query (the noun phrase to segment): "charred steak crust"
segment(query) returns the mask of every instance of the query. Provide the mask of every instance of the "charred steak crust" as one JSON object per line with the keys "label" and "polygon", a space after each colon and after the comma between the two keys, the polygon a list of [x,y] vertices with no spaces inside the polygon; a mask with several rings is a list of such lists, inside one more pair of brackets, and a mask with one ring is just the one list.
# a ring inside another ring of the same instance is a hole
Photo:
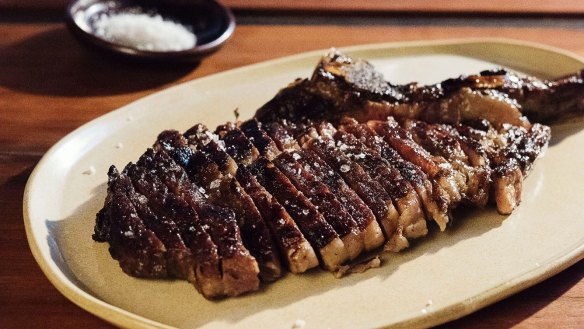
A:
{"label": "charred steak crust", "polygon": [[207,298],[234,296],[260,289],[260,282],[270,282],[282,277],[285,269],[299,274],[319,265],[339,275],[348,272],[348,262],[385,244],[385,250],[398,251],[409,246],[411,240],[426,236],[429,223],[435,222],[443,231],[450,222],[451,210],[461,204],[483,207],[492,201],[502,215],[511,213],[520,203],[523,181],[547,146],[551,136],[549,127],[528,120],[552,121],[558,117],[568,117],[583,113],[584,82],[581,73],[553,80],[545,81],[497,70],[451,79],[429,86],[390,84],[368,61],[352,58],[334,50],[324,56],[309,79],[297,79],[258,110],[253,118],[244,122],[226,123],[212,130],[199,123],[183,133],[172,130],[161,132],[152,149],[148,149],[135,163],[129,163],[120,173],[114,165],[109,169],[107,194],[103,208],[97,213],[93,237],[95,241],[109,243],[109,252],[126,274],[147,278],[187,279]]}

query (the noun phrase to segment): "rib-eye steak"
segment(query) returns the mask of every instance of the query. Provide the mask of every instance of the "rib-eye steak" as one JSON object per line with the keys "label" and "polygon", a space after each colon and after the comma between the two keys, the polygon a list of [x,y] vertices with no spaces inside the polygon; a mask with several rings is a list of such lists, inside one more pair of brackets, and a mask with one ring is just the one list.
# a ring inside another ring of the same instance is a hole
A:
{"label": "rib-eye steak", "polygon": [[520,204],[523,181],[550,141],[550,128],[542,124],[558,117],[580,114],[584,111],[584,85],[581,74],[549,81],[515,75],[502,70],[488,71],[427,86],[391,84],[367,62],[332,50],[322,58],[311,78],[295,81],[258,110],[251,120],[222,125],[212,130],[199,123],[183,133],[171,130],[160,133],[152,148],[120,171],[115,166],[110,167],[106,201],[96,217],[94,240],[109,243],[110,254],[127,274],[145,278],[172,278],[189,280],[207,298],[234,296],[259,289],[261,284],[278,280],[285,272],[302,273],[318,266],[335,273],[346,273],[348,265],[366,252],[379,250],[400,251],[427,234],[432,225],[447,230],[454,207],[495,205],[501,214],[509,214]]}

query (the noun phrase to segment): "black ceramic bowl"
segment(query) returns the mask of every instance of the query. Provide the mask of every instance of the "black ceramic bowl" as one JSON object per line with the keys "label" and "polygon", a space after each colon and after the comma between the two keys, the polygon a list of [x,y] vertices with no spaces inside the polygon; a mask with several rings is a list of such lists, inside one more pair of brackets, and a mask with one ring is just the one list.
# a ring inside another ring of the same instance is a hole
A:
{"label": "black ceramic bowl", "polygon": [[[232,34],[235,28],[235,20],[231,11],[215,1],[211,0],[171,0],[163,1],[147,0],[143,1],[107,0],[75,0],[67,7],[66,23],[74,34],[81,40],[87,44],[115,54],[145,60],[183,62],[197,62],[219,49]],[[164,18],[182,24],[190,29],[196,35],[197,43],[193,48],[177,51],[149,51],[115,43],[100,37],[96,34],[95,22],[103,14],[110,15],[140,7],[143,12],[155,12]]]}

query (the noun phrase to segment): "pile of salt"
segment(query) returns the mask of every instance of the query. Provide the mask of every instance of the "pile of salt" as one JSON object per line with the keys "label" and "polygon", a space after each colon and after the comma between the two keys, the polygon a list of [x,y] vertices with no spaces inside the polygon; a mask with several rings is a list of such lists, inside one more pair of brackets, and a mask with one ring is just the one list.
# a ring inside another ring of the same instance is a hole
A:
{"label": "pile of salt", "polygon": [[196,36],[183,25],[169,20],[164,19],[158,14],[150,14],[131,11],[111,15],[103,14],[94,22],[95,31],[97,35],[106,40],[122,45],[142,50],[151,51],[178,51],[188,49],[194,47],[196,43]]}

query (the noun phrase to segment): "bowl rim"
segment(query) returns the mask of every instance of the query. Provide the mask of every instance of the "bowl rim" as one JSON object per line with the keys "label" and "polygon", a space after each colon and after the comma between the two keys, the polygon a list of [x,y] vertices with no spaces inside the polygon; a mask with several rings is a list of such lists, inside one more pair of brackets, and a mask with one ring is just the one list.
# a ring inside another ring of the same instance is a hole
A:
{"label": "bowl rim", "polygon": [[[65,23],[73,33],[77,37],[85,44],[95,48],[126,57],[147,60],[155,60],[159,61],[164,60],[190,62],[196,62],[218,50],[232,35],[235,29],[236,24],[235,17],[232,11],[215,0],[207,0],[206,3],[219,9],[220,17],[224,22],[221,31],[216,38],[208,42],[196,45],[188,49],[176,51],[154,51],[142,50],[129,46],[118,44],[99,37],[87,31],[78,24],[75,19],[76,13],[100,2],[107,3],[112,2],[124,3],[124,1],[116,0],[74,0],[69,3],[66,10]],[[82,9],[75,7],[82,5]],[[81,3],[86,1],[86,5]]]}

